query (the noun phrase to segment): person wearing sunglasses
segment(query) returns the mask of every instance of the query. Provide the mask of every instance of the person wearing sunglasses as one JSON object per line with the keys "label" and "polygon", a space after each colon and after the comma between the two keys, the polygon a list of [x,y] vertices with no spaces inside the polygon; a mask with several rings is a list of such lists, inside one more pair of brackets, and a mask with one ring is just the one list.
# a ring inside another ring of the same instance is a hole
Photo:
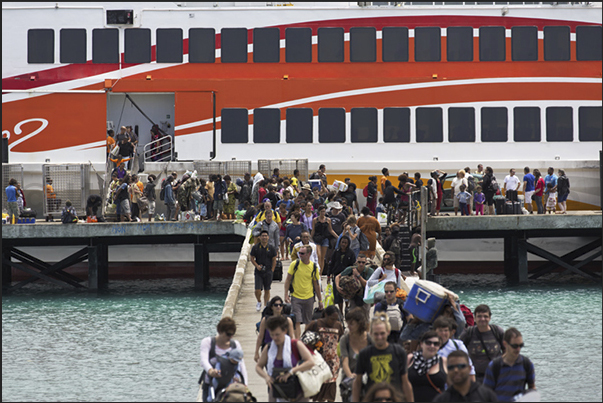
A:
{"label": "person wearing sunglasses", "polygon": [[283,299],[279,296],[274,296],[268,303],[263,313],[264,315],[260,322],[256,345],[254,360],[257,363],[260,357],[260,353],[266,344],[269,344],[272,340],[266,325],[268,319],[273,316],[286,316],[288,323],[287,335],[294,338],[294,325],[292,319],[284,313],[284,304]]}
{"label": "person wearing sunglasses", "polygon": [[534,365],[529,358],[519,353],[524,346],[522,334],[515,328],[511,327],[505,331],[503,341],[505,351],[503,355],[495,359],[488,365],[483,384],[495,392],[499,401],[513,401],[517,395],[526,393],[525,387],[527,384],[528,390],[535,390],[535,376]]}
{"label": "person wearing sunglasses", "polygon": [[470,377],[470,367],[468,355],[462,351],[458,350],[452,352],[447,358],[447,362],[446,366],[448,374],[447,379],[448,389],[435,397],[434,402],[496,402],[498,401],[495,393],[484,385],[472,381]]}
{"label": "person wearing sunglasses", "polygon": [[397,343],[400,337],[401,331],[408,321],[406,311],[403,310],[404,301],[396,296],[397,287],[395,281],[388,281],[384,287],[385,299],[379,302],[374,304],[374,312],[384,312],[388,315],[391,327],[391,331],[387,342],[393,343]]}
{"label": "person wearing sunglasses", "polygon": [[[210,387],[213,379],[222,377],[222,371],[215,368],[218,361],[218,357],[227,357],[232,350],[238,349],[243,350],[240,342],[232,339],[236,332],[236,323],[231,317],[226,317],[221,319],[217,326],[217,336],[209,337],[204,338],[201,343],[201,364],[204,370],[200,380],[201,385],[203,392],[203,401],[207,401],[207,398],[210,391]],[[244,360],[240,360],[238,365],[245,384],[247,384],[248,377]]]}
{"label": "person wearing sunglasses", "polygon": [[[462,341],[453,337],[455,332],[456,324],[450,317],[440,316],[433,323],[432,328],[436,331],[442,342],[440,349],[438,350],[438,354],[442,357],[447,357],[451,352],[459,350],[469,354],[465,345]],[[476,381],[475,370],[471,357],[469,359],[469,363],[471,367],[470,375],[471,381]],[[477,381],[481,384],[483,382]]]}
{"label": "person wearing sunglasses", "polygon": [[422,335],[420,339],[419,350],[408,355],[408,378],[413,387],[414,398],[416,402],[429,402],[444,391],[447,378],[447,359],[438,355],[438,350],[442,344],[442,340],[434,330],[430,330]]}
{"label": "person wearing sunglasses", "polygon": [[363,384],[362,379],[365,373],[368,375],[368,388],[374,384],[384,382],[389,383],[403,393],[405,401],[410,402],[414,402],[413,389],[408,379],[407,366],[407,354],[401,345],[396,343],[392,344],[388,342],[388,337],[391,330],[391,326],[387,314],[383,312],[378,312],[371,321],[370,326],[370,333],[373,343],[373,345],[367,347],[360,351],[355,371],[356,375],[352,387],[352,401],[356,402],[360,401]]}

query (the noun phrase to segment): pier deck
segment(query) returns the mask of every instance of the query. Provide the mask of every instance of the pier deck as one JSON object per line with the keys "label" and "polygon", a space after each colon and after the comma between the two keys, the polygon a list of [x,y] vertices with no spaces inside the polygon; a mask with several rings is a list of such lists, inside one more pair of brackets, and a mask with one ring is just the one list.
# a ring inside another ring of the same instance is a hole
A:
{"label": "pier deck", "polygon": [[[184,222],[100,223],[80,223],[67,225],[51,223],[5,225],[2,229],[2,281],[3,291],[18,288],[40,279],[65,287],[85,288],[81,280],[63,270],[84,260],[88,260],[88,290],[98,290],[108,287],[108,262],[110,245],[148,244],[194,244],[195,288],[204,290],[209,284],[209,252],[239,252],[247,229],[245,224],[228,221],[188,221]],[[65,245],[81,245],[81,249],[57,263],[50,264],[31,256],[18,248],[26,246],[54,246],[59,247]],[[32,277],[13,286],[12,282],[11,267],[23,271]]]}

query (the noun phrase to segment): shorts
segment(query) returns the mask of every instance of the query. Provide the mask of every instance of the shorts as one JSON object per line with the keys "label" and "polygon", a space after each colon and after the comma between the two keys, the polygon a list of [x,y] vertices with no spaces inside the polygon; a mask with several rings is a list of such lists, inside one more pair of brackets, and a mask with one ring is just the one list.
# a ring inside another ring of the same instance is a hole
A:
{"label": "shorts", "polygon": [[534,195],[535,191],[526,191],[524,194],[524,204],[530,204],[532,201],[532,196]]}
{"label": "shorts", "polygon": [[219,211],[223,210],[224,206],[224,201],[222,200],[214,200],[213,205],[213,210],[218,211]]}
{"label": "shorts", "polygon": [[286,229],[280,228],[279,232],[279,236],[284,237],[286,233]]}
{"label": "shorts", "polygon": [[484,193],[485,197],[485,204],[489,206],[495,205],[494,204],[494,199],[493,201],[494,193],[490,192],[486,192]]}
{"label": "shorts", "polygon": [[558,197],[558,203],[561,203],[566,201],[569,195],[569,193],[568,193],[561,195],[561,193]]}
{"label": "shorts", "polygon": [[319,242],[316,242],[316,245],[319,246],[328,247],[330,244],[329,238],[326,238]]}
{"label": "shorts", "polygon": [[19,216],[20,215],[19,210],[18,203],[16,202],[8,202],[8,214],[12,221],[12,216],[16,217],[15,218],[15,223]]}
{"label": "shorts", "polygon": [[455,208],[459,208],[460,204],[459,205],[459,200],[456,196],[454,197],[453,198],[453,207]]}
{"label": "shorts", "polygon": [[128,199],[125,199],[120,202],[120,210],[121,210],[120,214],[125,215],[131,215],[130,202]]}
{"label": "shorts", "polygon": [[317,402],[326,402],[331,401],[331,402],[336,400],[337,384],[336,382],[327,382],[323,383],[319,392],[316,396],[313,397],[313,400]]}
{"label": "shorts", "polygon": [[312,320],[313,311],[314,307],[314,297],[307,299],[299,299],[291,296],[291,313],[295,315],[296,319],[296,323],[309,324]]}
{"label": "shorts", "polygon": [[149,201],[148,204],[148,213],[149,217],[154,215],[155,213],[156,206],[156,202],[154,201]]}
{"label": "shorts", "polygon": [[270,290],[273,276],[273,273],[270,269],[263,273],[259,272],[256,268],[254,271],[255,286],[255,290]]}

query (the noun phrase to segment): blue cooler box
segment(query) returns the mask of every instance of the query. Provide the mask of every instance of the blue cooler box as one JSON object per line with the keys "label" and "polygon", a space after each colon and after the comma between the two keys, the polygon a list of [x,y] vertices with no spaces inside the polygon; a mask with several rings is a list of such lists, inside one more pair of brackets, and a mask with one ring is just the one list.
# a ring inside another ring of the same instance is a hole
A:
{"label": "blue cooler box", "polygon": [[319,179],[309,179],[308,182],[312,190],[317,187],[320,191],[322,187],[322,181]]}
{"label": "blue cooler box", "polygon": [[447,300],[446,295],[440,288],[444,288],[435,283],[421,280],[417,280],[413,285],[407,297],[403,307],[405,311],[410,313],[417,318],[424,322],[432,323],[443,310],[445,301]]}

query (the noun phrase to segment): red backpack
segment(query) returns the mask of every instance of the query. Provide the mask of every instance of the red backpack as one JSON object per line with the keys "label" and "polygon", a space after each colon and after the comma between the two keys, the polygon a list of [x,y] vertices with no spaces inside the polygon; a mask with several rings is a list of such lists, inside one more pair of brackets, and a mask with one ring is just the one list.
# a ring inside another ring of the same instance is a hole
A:
{"label": "red backpack", "polygon": [[368,197],[368,185],[366,185],[363,190],[363,195],[364,197]]}
{"label": "red backpack", "polygon": [[460,304],[461,311],[465,317],[467,326],[474,326],[475,322],[474,320],[474,316],[470,308],[463,304]]}

